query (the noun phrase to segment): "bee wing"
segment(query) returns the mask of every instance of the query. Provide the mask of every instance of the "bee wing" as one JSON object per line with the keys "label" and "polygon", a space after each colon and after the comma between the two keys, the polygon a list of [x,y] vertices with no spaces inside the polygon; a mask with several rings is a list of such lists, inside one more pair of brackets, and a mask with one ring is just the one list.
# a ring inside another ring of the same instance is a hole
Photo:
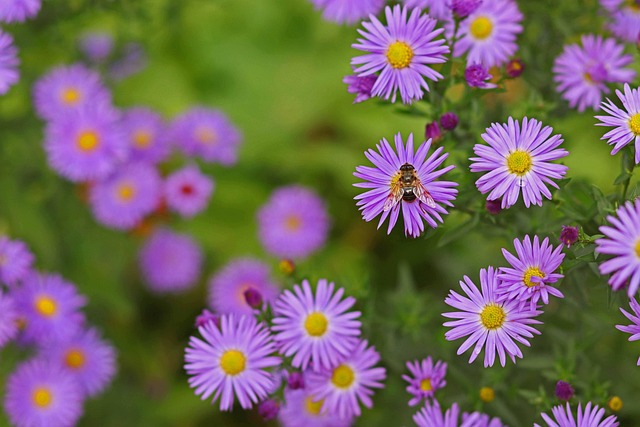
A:
{"label": "bee wing", "polygon": [[389,194],[386,199],[383,207],[383,211],[388,211],[398,204],[401,200],[403,196],[402,186],[398,183],[392,186]]}
{"label": "bee wing", "polygon": [[432,208],[436,208],[437,205],[431,195],[421,183],[418,179],[416,179],[415,188],[415,193],[418,199],[423,203]]}

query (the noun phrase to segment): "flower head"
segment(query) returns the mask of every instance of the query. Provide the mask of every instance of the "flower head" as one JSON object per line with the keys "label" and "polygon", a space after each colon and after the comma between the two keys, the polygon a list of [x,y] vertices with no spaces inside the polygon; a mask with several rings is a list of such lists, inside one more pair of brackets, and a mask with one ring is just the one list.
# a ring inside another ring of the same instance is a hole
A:
{"label": "flower head", "polygon": [[446,112],[440,117],[439,121],[442,128],[449,131],[454,130],[457,126],[459,122],[459,119],[457,114],[453,112]]}
{"label": "flower head", "polygon": [[41,0],[6,0],[1,2],[0,3],[0,21],[6,23],[23,22],[27,19],[35,17],[41,8]]}
{"label": "flower head", "polygon": [[[630,307],[633,313],[628,312],[622,308],[619,309],[625,317],[633,323],[630,325],[616,325],[617,329],[623,332],[631,334],[628,340],[631,341],[635,341],[640,340],[640,305],[635,297],[631,297],[629,303]],[[640,357],[637,362],[637,365],[640,366]]]}
{"label": "flower head", "polygon": [[184,217],[192,217],[206,208],[208,204],[214,188],[214,181],[208,176],[202,173],[195,164],[183,168],[174,172],[166,178],[164,185],[164,193],[167,206],[172,210]]}
{"label": "flower head", "polygon": [[323,400],[319,400],[306,389],[286,389],[284,395],[285,399],[279,413],[279,420],[283,427],[350,427],[353,423],[353,417],[341,418],[336,414],[323,410]]}
{"label": "flower head", "polygon": [[534,318],[543,312],[529,309],[514,300],[500,301],[497,293],[499,282],[497,271],[492,267],[480,270],[480,290],[466,275],[460,283],[461,288],[467,296],[463,296],[452,290],[445,300],[446,304],[459,311],[443,313],[444,317],[455,319],[444,323],[444,326],[453,328],[445,333],[445,338],[450,341],[456,340],[463,337],[468,337],[458,350],[457,355],[462,354],[473,345],[474,347],[469,360],[469,364],[476,359],[483,347],[485,351],[484,367],[493,366],[497,352],[501,365],[505,366],[507,355],[515,363],[516,356],[522,358],[522,353],[516,342],[529,346],[528,339],[539,333],[532,325],[542,323]]}
{"label": "flower head", "polygon": [[344,289],[340,288],[334,292],[334,284],[320,278],[314,294],[308,281],[303,279],[302,286],[294,285],[293,292],[286,289],[273,305],[273,325],[274,339],[278,345],[282,354],[287,357],[293,356],[292,367],[305,369],[311,364],[312,369],[316,370],[333,368],[350,356],[356,343],[356,339],[360,334],[361,322],[357,320],[361,313],[356,311],[349,311],[357,301],[352,297],[343,298]]}
{"label": "flower head", "polygon": [[476,144],[473,149],[477,157],[469,158],[472,162],[470,168],[472,172],[488,172],[476,181],[476,185],[482,194],[489,193],[487,200],[502,199],[501,208],[508,208],[516,203],[521,192],[526,208],[532,204],[541,206],[543,194],[548,200],[552,197],[547,185],[558,188],[553,179],[561,179],[569,168],[563,165],[551,163],[551,161],[567,156],[568,152],[562,148],[558,148],[563,142],[561,135],[551,136],[553,129],[548,126],[542,127],[542,123],[535,119],[524,118],[521,126],[518,120],[509,117],[508,124],[493,123],[481,137],[488,145]]}
{"label": "flower head", "polygon": [[129,150],[129,156],[128,160],[134,162],[147,162],[153,164],[159,163],[167,158],[171,152],[171,148],[163,119],[159,114],[147,108],[138,107],[126,110],[123,114],[121,124],[124,138],[126,139]]}
{"label": "flower head", "polygon": [[520,76],[524,72],[525,68],[525,64],[520,58],[516,58],[509,61],[505,67],[505,74],[510,78],[516,78]]}
{"label": "flower head", "polygon": [[[10,88],[12,86],[18,82],[20,76],[18,68],[19,62],[17,49],[14,44],[13,38],[8,34],[0,30],[0,94],[5,94]],[[3,6],[0,4],[0,13]],[[6,2],[1,3],[6,5]]]}
{"label": "flower head", "polygon": [[268,399],[261,402],[258,406],[258,413],[261,418],[265,422],[276,418],[278,414],[280,407],[279,403],[273,399]]}
{"label": "flower head", "polygon": [[434,398],[434,393],[446,385],[445,379],[447,366],[446,362],[438,361],[434,364],[430,356],[421,361],[407,362],[406,367],[411,372],[411,376],[405,375],[401,377],[410,384],[405,389],[413,396],[409,402],[409,406],[415,406],[424,399]]}
{"label": "flower head", "polygon": [[555,390],[555,394],[558,399],[566,401],[570,400],[574,396],[575,392],[572,386],[567,382],[559,380],[556,385]]}
{"label": "flower head", "polygon": [[352,103],[359,103],[371,98],[372,94],[372,90],[375,83],[377,79],[377,75],[367,75],[361,77],[357,75],[348,75],[343,78],[343,83],[348,84],[348,92],[357,95]]}
{"label": "flower head", "polygon": [[[619,424],[614,414],[604,419],[605,413],[605,409],[588,402],[583,411],[581,404],[578,405],[577,416],[577,423],[569,403],[566,403],[566,407],[561,405],[556,406],[552,408],[552,414],[553,418],[545,413],[540,414],[549,427],[617,427]],[[538,424],[534,423],[534,427],[542,427]]]}
{"label": "flower head", "polygon": [[399,133],[395,137],[395,152],[384,137],[377,146],[377,152],[370,148],[364,155],[373,163],[374,167],[358,166],[354,175],[366,182],[357,183],[353,186],[369,189],[355,197],[364,220],[369,221],[381,214],[378,228],[389,218],[387,233],[391,232],[397,221],[401,210],[403,218],[406,236],[417,237],[424,231],[424,221],[434,229],[443,221],[442,215],[449,213],[444,206],[453,206],[452,201],[456,198],[457,192],[455,188],[458,184],[454,182],[436,180],[452,169],[453,165],[438,169],[448,156],[442,147],[438,148],[427,158],[431,145],[431,140],[422,143],[414,154],[413,135],[409,135],[405,146]]}
{"label": "flower head", "polygon": [[13,286],[26,277],[31,270],[34,259],[33,255],[25,243],[19,240],[10,240],[5,235],[0,238],[0,282],[10,286]]}
{"label": "flower head", "polygon": [[397,5],[392,8],[387,5],[385,12],[387,26],[383,25],[375,16],[371,15],[371,21],[362,23],[364,30],[358,30],[362,37],[351,47],[368,53],[364,55],[353,58],[351,62],[357,75],[362,77],[379,73],[370,94],[395,102],[397,90],[400,94],[404,104],[409,104],[424,97],[424,90],[430,91],[426,79],[437,81],[443,76],[427,65],[446,62],[445,55],[450,51],[443,38],[436,39],[444,30],[435,28],[437,21],[422,13],[420,9],[413,9],[408,17],[408,8]]}
{"label": "flower head", "polygon": [[311,0],[315,7],[322,10],[324,19],[335,22],[340,23],[352,24],[358,22],[372,14],[375,15],[381,10],[384,4],[384,0]]}
{"label": "flower head", "polygon": [[433,143],[437,143],[441,139],[443,134],[437,121],[428,122],[425,127],[425,139],[432,140]]}
{"label": "flower head", "polygon": [[438,401],[434,399],[433,401],[427,402],[421,410],[412,417],[418,427],[458,427],[459,417],[460,411],[457,403],[455,403],[443,414],[442,410]]}
{"label": "flower head", "polygon": [[464,74],[466,82],[469,86],[484,89],[489,89],[496,88],[498,85],[488,82],[493,76],[489,72],[487,68],[481,64],[472,64],[467,67]]}
{"label": "flower head", "polygon": [[275,381],[274,376],[268,369],[280,366],[281,358],[272,355],[276,350],[266,326],[249,316],[237,316],[232,314],[221,316],[220,329],[211,321],[198,328],[198,330],[203,339],[191,336],[185,355],[185,368],[189,377],[189,384],[202,399],[206,399],[213,395],[213,403],[220,397],[220,409],[224,411],[231,410],[236,398],[243,409],[248,409],[265,398]]}
{"label": "flower head", "polygon": [[636,43],[640,36],[640,4],[634,0],[600,0],[601,5],[607,10],[610,18],[607,23],[608,27],[615,36],[624,41],[632,43]]}
{"label": "flower head", "polygon": [[12,297],[6,293],[4,293],[0,289],[0,348],[2,348],[18,334],[18,314]]}
{"label": "flower head", "polygon": [[624,88],[624,94],[616,89],[616,94],[622,103],[623,109],[616,106],[612,101],[607,98],[607,102],[602,102],[601,107],[608,115],[595,116],[600,122],[595,125],[612,127],[614,128],[603,135],[602,140],[606,140],[608,144],[614,146],[611,152],[612,155],[617,153],[621,149],[630,143],[634,143],[635,153],[635,163],[640,164],[640,88],[631,89],[629,85],[625,83]]}
{"label": "flower head", "polygon": [[560,236],[560,241],[569,248],[573,244],[577,242],[579,237],[579,227],[575,226],[567,226],[563,225]]}
{"label": "flower head", "polygon": [[106,60],[111,55],[114,45],[114,40],[112,35],[107,32],[89,32],[84,34],[83,34],[79,40],[79,48],[83,55],[93,63],[100,63]]}

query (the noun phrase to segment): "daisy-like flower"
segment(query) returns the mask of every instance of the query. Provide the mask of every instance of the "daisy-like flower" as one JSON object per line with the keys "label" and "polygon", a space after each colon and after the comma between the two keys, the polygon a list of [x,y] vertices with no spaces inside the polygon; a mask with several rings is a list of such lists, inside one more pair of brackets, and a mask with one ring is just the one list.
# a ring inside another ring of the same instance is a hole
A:
{"label": "daisy-like flower", "polygon": [[559,245],[554,249],[547,238],[540,242],[538,236],[534,236],[533,243],[527,234],[522,242],[514,238],[514,246],[516,250],[517,257],[503,248],[502,253],[512,268],[501,267],[498,277],[501,282],[497,290],[497,295],[502,295],[501,299],[515,299],[523,303],[529,300],[531,310],[535,309],[539,300],[545,304],[549,304],[549,294],[559,298],[565,297],[558,289],[549,285],[556,282],[565,276],[555,272],[561,264],[565,256],[562,252],[563,246]]}
{"label": "daisy-like flower", "polygon": [[248,409],[266,397],[276,381],[269,369],[281,365],[281,358],[272,355],[276,350],[266,326],[249,316],[221,315],[220,328],[210,321],[197,329],[203,338],[191,337],[185,355],[185,368],[189,376],[189,384],[203,400],[208,398],[213,394],[213,403],[220,397],[220,410],[230,411],[236,398],[243,409]]}
{"label": "daisy-like flower", "polygon": [[635,147],[635,163],[640,164],[640,88],[631,89],[629,85],[625,83],[624,88],[624,94],[617,90],[616,93],[623,105],[623,109],[616,106],[612,101],[607,98],[607,102],[602,102],[601,108],[609,115],[595,116],[600,122],[595,125],[606,126],[615,128],[605,134],[601,139],[606,140],[608,144],[614,146],[611,152],[612,156],[625,146],[633,142]]}
{"label": "daisy-like flower", "polygon": [[493,366],[497,352],[501,365],[505,367],[507,355],[515,363],[516,357],[523,358],[522,353],[516,342],[530,346],[528,339],[539,333],[532,325],[542,323],[534,318],[543,311],[528,309],[515,300],[499,301],[499,296],[496,291],[499,285],[498,272],[492,267],[480,270],[480,290],[466,275],[460,283],[461,288],[467,296],[463,296],[452,290],[445,300],[446,304],[459,311],[443,313],[444,317],[457,320],[445,322],[444,326],[453,328],[445,333],[445,338],[450,341],[468,337],[457,351],[458,356],[474,345],[469,361],[470,364],[477,358],[483,347],[485,352],[484,367]]}
{"label": "daisy-like flower", "polygon": [[0,2],[0,21],[5,23],[24,22],[26,19],[35,17],[39,11],[41,6],[41,0],[7,0]]}
{"label": "daisy-like flower", "polygon": [[25,243],[19,240],[10,240],[5,235],[0,238],[0,282],[10,286],[14,285],[26,277],[31,270],[34,259],[33,255]]}
{"label": "daisy-like flower", "polygon": [[179,234],[166,229],[159,229],[146,241],[139,254],[139,264],[147,285],[152,290],[159,293],[176,292],[182,292],[194,286],[197,282],[200,276],[202,261],[202,252],[199,246],[189,234]]}
{"label": "daisy-like flower", "polygon": [[441,20],[445,20],[451,17],[451,10],[448,4],[448,0],[403,0],[404,5],[409,8],[414,8],[427,9],[428,15],[436,19]]}
{"label": "daisy-like flower", "polygon": [[331,369],[323,369],[319,371],[309,371],[306,386],[310,394],[322,402],[321,411],[338,416],[343,419],[361,415],[360,403],[370,409],[373,404],[371,397],[375,394],[373,389],[384,387],[383,381],[386,377],[386,369],[375,365],[380,361],[380,356],[373,346],[368,346],[366,339],[358,342],[346,358],[342,359],[339,365]]}
{"label": "daisy-like flower", "polygon": [[607,25],[614,35],[627,42],[636,43],[640,36],[640,4],[634,0],[600,0],[601,5],[610,13],[610,19]]}
{"label": "daisy-like flower", "polygon": [[[617,427],[619,423],[614,415],[605,418],[605,409],[588,402],[583,411],[581,403],[578,406],[576,419],[568,402],[565,406],[559,405],[552,408],[552,416],[542,413],[542,417],[548,427]],[[534,427],[541,427],[540,424],[534,423]]]}
{"label": "daisy-like flower", "polygon": [[158,172],[153,166],[145,163],[136,163],[127,165],[106,179],[93,185],[90,190],[90,201],[94,215],[99,222],[106,226],[117,229],[130,229],[137,225],[146,215],[151,213],[158,205],[161,199],[162,181]]}
{"label": "daisy-like flower", "polygon": [[611,226],[601,226],[600,231],[605,237],[596,240],[596,253],[607,254],[615,256],[600,264],[598,269],[602,275],[614,273],[609,279],[609,283],[615,291],[620,290],[628,283],[627,293],[630,298],[635,296],[640,285],[640,199],[636,199],[635,202],[628,201],[616,210],[616,216],[608,216],[607,219]]}
{"label": "daisy-like flower", "polygon": [[4,404],[5,410],[12,424],[18,427],[73,427],[82,414],[83,395],[78,384],[72,376],[59,367],[41,359],[36,359],[21,363],[7,380]]}
{"label": "daisy-like flower", "polygon": [[546,184],[559,188],[553,179],[562,179],[568,167],[550,162],[567,156],[568,152],[562,148],[558,148],[563,142],[561,135],[551,136],[553,129],[548,126],[542,127],[542,123],[535,119],[524,118],[521,124],[510,116],[507,124],[493,123],[481,136],[488,145],[478,144],[474,145],[474,152],[478,157],[469,158],[472,162],[470,168],[471,172],[488,172],[476,181],[476,186],[482,194],[489,193],[487,200],[496,200],[502,198],[501,207],[504,209],[516,204],[521,192],[526,208],[532,204],[541,206],[543,194],[547,199],[553,198]]}
{"label": "daisy-like flower", "polygon": [[[627,340],[631,341],[635,341],[640,340],[640,305],[634,297],[629,300],[630,307],[633,312],[633,315],[622,308],[620,310],[624,316],[633,323],[630,325],[616,325],[617,329],[623,332],[631,334],[631,337]],[[636,364],[640,366],[640,357]]]}
{"label": "daisy-like flower", "polygon": [[604,39],[600,36],[590,35],[583,35],[581,39],[582,46],[576,44],[566,45],[563,51],[556,59],[553,66],[554,80],[557,84],[557,90],[572,108],[577,108],[580,113],[588,107],[598,110],[603,94],[609,93],[607,83],[622,83],[632,81],[636,74],[634,70],[625,67],[633,61],[633,56],[624,53],[624,46],[610,38]]}
{"label": "daisy-like flower", "polygon": [[[19,62],[17,49],[14,44],[13,39],[9,34],[0,31],[0,95],[6,93],[19,79],[19,73],[18,68]],[[1,4],[0,9],[3,7]]]}
{"label": "daisy-like flower", "polygon": [[274,191],[267,202],[258,210],[258,234],[263,247],[271,254],[281,258],[305,258],[323,246],[327,238],[330,223],[326,206],[323,200],[312,191],[302,186],[294,185],[279,188]]}
{"label": "daisy-like flower", "polygon": [[487,68],[481,64],[474,64],[469,66],[465,70],[465,79],[470,87],[475,87],[483,89],[492,89],[497,87],[497,85],[489,81],[493,78],[492,77]]}
{"label": "daisy-like flower", "polygon": [[237,160],[237,152],[242,139],[240,132],[221,111],[200,107],[195,107],[175,118],[171,126],[171,134],[172,140],[180,150],[189,156],[198,156],[208,162],[215,162],[227,166],[235,164]]}
{"label": "daisy-like flower", "polygon": [[348,84],[348,92],[357,95],[352,103],[360,103],[372,97],[371,92],[374,85],[377,79],[377,75],[369,75],[361,77],[356,75],[348,75],[343,78],[343,83]]}
{"label": "daisy-like flower", "polygon": [[138,107],[127,110],[123,113],[121,123],[123,134],[129,148],[129,160],[135,162],[140,161],[155,164],[161,162],[167,158],[171,151],[170,143],[164,122],[161,115],[147,108]]}
{"label": "daisy-like flower", "polygon": [[424,221],[435,229],[443,220],[442,215],[449,213],[444,206],[454,206],[451,202],[456,198],[457,192],[455,188],[458,184],[454,182],[435,180],[455,167],[452,165],[438,169],[449,155],[443,152],[443,146],[437,149],[427,158],[431,145],[431,139],[422,143],[414,154],[413,137],[411,133],[407,139],[406,148],[399,133],[395,137],[395,152],[384,137],[377,146],[377,152],[370,148],[365,154],[375,167],[357,166],[354,176],[365,181],[353,185],[368,190],[354,197],[365,221],[370,221],[379,215],[378,229],[389,217],[387,233],[391,232],[397,221],[401,211],[404,223],[405,235],[417,238],[424,230]]}
{"label": "daisy-like flower", "polygon": [[169,208],[184,217],[192,217],[206,208],[208,204],[214,188],[214,182],[210,177],[200,172],[199,168],[195,165],[190,165],[174,172],[167,177],[164,183],[164,194],[166,203]]}
{"label": "daisy-like flower", "polygon": [[3,293],[0,289],[0,348],[2,348],[17,335],[18,329],[18,315],[12,297],[6,293]]}
{"label": "daisy-like flower", "polygon": [[286,289],[273,306],[273,326],[274,338],[282,354],[287,357],[293,356],[292,367],[305,369],[311,364],[313,370],[327,370],[335,367],[352,354],[360,334],[361,322],[357,320],[362,313],[350,310],[356,302],[352,296],[343,299],[344,289],[340,288],[334,292],[334,283],[328,283],[326,279],[320,279],[314,294],[308,281],[303,279],[302,286],[295,285],[292,292]]}
{"label": "daisy-like flower", "polygon": [[409,383],[406,389],[413,396],[409,402],[409,406],[415,406],[423,400],[434,398],[434,393],[446,385],[445,379],[447,366],[446,362],[438,361],[434,364],[430,356],[421,361],[407,362],[406,367],[411,372],[411,376],[402,374],[402,378]]}
{"label": "daisy-like flower", "polygon": [[522,22],[523,16],[514,0],[484,0],[480,6],[461,22],[457,35],[458,40],[454,46],[453,53],[457,57],[467,54],[467,65],[479,63],[487,67],[500,66],[508,62],[510,57],[514,55],[518,48],[516,41],[517,35],[523,31]]}
{"label": "daisy-like flower", "polygon": [[269,266],[259,260],[251,258],[240,258],[231,261],[212,277],[209,282],[209,304],[216,312],[252,315],[256,311],[250,303],[249,295],[259,295],[261,302],[270,304],[275,301],[279,294],[278,286],[271,279]]}
{"label": "daisy-like flower", "polygon": [[75,379],[86,397],[91,397],[95,396],[104,390],[112,379],[116,370],[115,360],[116,356],[113,347],[102,339],[97,331],[91,328],[80,332],[67,340],[53,342],[43,347],[40,353],[41,357],[60,367]]}
{"label": "daisy-like flower", "polygon": [[81,65],[72,65],[53,69],[37,81],[34,86],[34,102],[36,111],[41,118],[48,120],[53,120],[59,117],[66,117],[70,111],[85,110],[89,106],[94,106],[98,104],[111,105],[111,98],[107,89],[103,86],[98,73]]}
{"label": "daisy-like flower", "polygon": [[384,0],[311,0],[315,7],[322,10],[324,19],[334,22],[352,24],[358,22],[372,14],[375,15],[381,10],[384,4]]}
{"label": "daisy-like flower", "polygon": [[353,423],[353,417],[343,418],[322,409],[324,401],[316,399],[307,389],[298,389],[296,390],[286,389],[284,393],[284,402],[280,409],[279,415],[279,420],[283,427],[350,427]]}
{"label": "daisy-like flower", "polygon": [[404,103],[409,104],[424,97],[424,90],[429,91],[429,87],[425,78],[435,81],[441,79],[442,75],[431,68],[427,64],[445,63],[449,49],[443,38],[436,39],[444,30],[435,28],[437,21],[422,13],[420,9],[413,9],[409,18],[407,8],[396,4],[393,8],[385,7],[386,27],[374,16],[370,17],[371,21],[362,23],[364,30],[358,30],[362,37],[351,47],[368,53],[352,59],[351,63],[357,75],[362,77],[379,73],[370,94],[395,102],[398,90]]}

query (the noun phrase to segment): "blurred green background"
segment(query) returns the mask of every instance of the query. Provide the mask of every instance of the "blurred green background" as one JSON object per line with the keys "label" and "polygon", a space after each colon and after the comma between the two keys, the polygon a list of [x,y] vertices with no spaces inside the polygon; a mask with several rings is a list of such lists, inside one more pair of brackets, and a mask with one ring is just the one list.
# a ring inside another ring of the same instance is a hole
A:
{"label": "blurred green background", "polygon": [[[86,315],[118,349],[119,374],[110,388],[98,398],[87,402],[80,426],[242,426],[262,423],[254,411],[225,413],[196,397],[189,388],[182,368],[183,352],[195,317],[206,304],[206,282],[211,273],[236,256],[255,256],[270,262],[283,284],[292,282],[278,275],[277,260],[269,257],[257,242],[255,213],[276,187],[297,182],[315,189],[327,202],[333,223],[328,246],[298,265],[298,277],[327,277],[358,298],[366,335],[381,353],[389,376],[384,390],[376,392],[374,409],[364,411],[358,426],[397,426],[413,424],[401,375],[406,361],[431,355],[449,363],[448,385],[436,395],[445,406],[458,401],[464,411],[480,409],[515,427],[541,422],[537,414],[555,404],[553,389],[557,379],[569,380],[577,389],[577,400],[605,403],[610,396],[619,395],[626,404],[619,414],[623,425],[640,425],[640,369],[635,366],[640,344],[630,342],[613,325],[626,322],[617,308],[627,303],[624,295],[611,295],[605,280],[594,273],[593,264],[572,262],[561,287],[567,298],[551,302],[542,317],[541,334],[519,363],[484,370],[481,359],[468,366],[468,355],[454,355],[461,342],[446,343],[442,326],[445,294],[466,274],[476,281],[479,268],[503,263],[500,247],[512,248],[512,239],[531,232],[550,237],[555,245],[562,224],[580,224],[588,234],[594,234],[614,199],[620,159],[611,157],[591,114],[570,112],[552,89],[550,66],[565,42],[575,42],[581,32],[601,32],[603,21],[596,0],[542,0],[518,2],[526,17],[520,52],[528,69],[504,94],[458,111],[473,129],[448,135],[442,142],[460,166],[453,177],[462,182],[458,206],[438,230],[416,240],[405,239],[399,225],[390,236],[361,219],[352,199],[357,193],[352,174],[357,164],[368,164],[362,152],[385,137],[412,132],[422,138],[427,117],[395,113],[402,108],[373,100],[355,106],[341,79],[348,72],[356,29],[323,21],[308,0],[257,1],[253,0],[64,0],[46,1],[38,18],[25,24],[6,26],[20,49],[22,81],[0,100],[0,232],[26,241],[35,252],[40,270],[60,272],[90,298]],[[207,255],[199,286],[183,295],[156,297],[144,289],[137,269],[136,256],[140,238],[98,226],[74,186],[47,169],[42,146],[43,124],[34,117],[29,90],[34,81],[52,66],[78,61],[77,39],[85,32],[96,30],[111,32],[120,46],[134,40],[143,44],[150,62],[142,72],[112,86],[118,107],[150,106],[170,118],[196,104],[222,109],[245,134],[238,164],[231,168],[204,166],[216,181],[216,191],[206,212],[189,221],[172,220],[171,227],[194,234]],[[482,130],[493,121],[506,121],[508,115],[537,117],[564,135],[571,182],[541,208],[526,209],[519,205],[493,218],[484,211],[484,200],[472,185],[475,178],[464,167]],[[3,377],[27,354],[13,348],[3,352],[0,367]],[[494,387],[497,398],[489,404],[481,402],[477,393],[482,386]],[[592,247],[569,250],[568,259],[592,260]],[[592,183],[611,197],[602,200]],[[2,415],[0,425],[9,425]]]}

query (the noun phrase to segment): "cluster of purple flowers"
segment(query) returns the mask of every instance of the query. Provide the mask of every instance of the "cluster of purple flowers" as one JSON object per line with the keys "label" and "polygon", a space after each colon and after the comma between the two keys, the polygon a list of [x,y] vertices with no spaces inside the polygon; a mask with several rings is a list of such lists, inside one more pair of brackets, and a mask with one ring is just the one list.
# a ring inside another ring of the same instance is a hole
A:
{"label": "cluster of purple flowers", "polygon": [[62,427],[75,425],[82,414],[84,401],[99,394],[108,386],[116,372],[116,355],[112,346],[102,338],[96,329],[86,324],[82,309],[86,303],[86,298],[79,294],[75,286],[58,275],[38,272],[33,268],[34,256],[23,242],[2,236],[0,240],[0,349],[13,341],[14,345],[32,350],[35,354],[31,359],[21,362],[7,378],[4,401],[4,408],[13,425],[21,427]]}

